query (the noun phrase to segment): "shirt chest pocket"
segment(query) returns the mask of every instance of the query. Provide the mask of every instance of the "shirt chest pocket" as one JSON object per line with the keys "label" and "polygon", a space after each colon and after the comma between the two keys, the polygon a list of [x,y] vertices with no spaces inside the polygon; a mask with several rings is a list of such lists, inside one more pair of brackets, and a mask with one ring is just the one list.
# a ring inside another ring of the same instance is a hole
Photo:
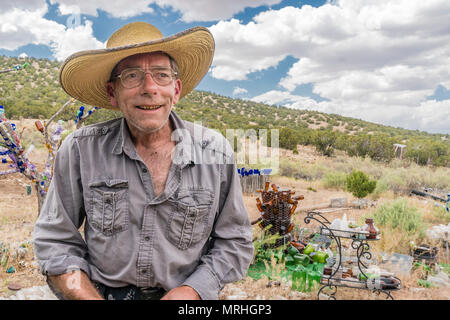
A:
{"label": "shirt chest pocket", "polygon": [[129,220],[128,207],[128,181],[119,179],[106,179],[96,181],[89,184],[89,190],[90,196],[88,204],[87,217],[91,226],[95,229],[101,232],[106,236],[111,236],[117,233],[128,229]]}
{"label": "shirt chest pocket", "polygon": [[211,217],[210,213],[213,200],[213,196],[212,192],[205,190],[191,190],[181,189],[176,197],[169,200],[171,204],[171,211],[169,217],[167,235],[169,241],[175,245],[178,249],[185,250],[208,237],[207,233],[209,229],[208,227]]}

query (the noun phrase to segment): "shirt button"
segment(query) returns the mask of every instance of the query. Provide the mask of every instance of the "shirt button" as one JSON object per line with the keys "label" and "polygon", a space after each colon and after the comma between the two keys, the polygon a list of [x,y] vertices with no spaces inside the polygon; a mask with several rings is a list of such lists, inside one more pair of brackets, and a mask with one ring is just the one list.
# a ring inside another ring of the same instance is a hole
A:
{"label": "shirt button", "polygon": [[142,171],[143,173],[147,173],[148,172],[147,168],[143,168]]}
{"label": "shirt button", "polygon": [[147,273],[147,269],[145,269],[141,270],[142,275],[143,274],[146,274]]}
{"label": "shirt button", "polygon": [[149,236],[145,236],[147,237],[144,237],[145,242],[146,241],[150,241],[150,237]]}

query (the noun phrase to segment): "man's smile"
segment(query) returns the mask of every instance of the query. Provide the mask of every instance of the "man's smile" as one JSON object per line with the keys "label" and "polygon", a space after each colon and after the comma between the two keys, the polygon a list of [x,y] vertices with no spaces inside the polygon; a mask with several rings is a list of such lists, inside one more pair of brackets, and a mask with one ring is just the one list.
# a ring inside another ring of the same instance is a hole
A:
{"label": "man's smile", "polygon": [[144,110],[154,110],[158,109],[164,105],[143,105],[141,106],[135,106],[138,108]]}

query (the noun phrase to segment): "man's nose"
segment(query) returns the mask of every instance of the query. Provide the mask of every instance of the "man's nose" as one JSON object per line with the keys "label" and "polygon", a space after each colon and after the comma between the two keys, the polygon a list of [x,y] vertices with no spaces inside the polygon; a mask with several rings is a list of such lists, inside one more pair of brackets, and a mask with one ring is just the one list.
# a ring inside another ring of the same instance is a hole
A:
{"label": "man's nose", "polygon": [[154,90],[158,88],[158,86],[154,80],[152,75],[150,72],[146,72],[144,75],[143,83],[143,87],[145,91],[149,90],[153,92]]}

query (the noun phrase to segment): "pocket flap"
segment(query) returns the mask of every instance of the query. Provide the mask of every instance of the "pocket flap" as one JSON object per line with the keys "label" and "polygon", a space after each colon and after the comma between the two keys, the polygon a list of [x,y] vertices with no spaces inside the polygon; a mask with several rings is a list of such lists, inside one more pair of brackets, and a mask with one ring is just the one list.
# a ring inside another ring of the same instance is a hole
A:
{"label": "pocket flap", "polygon": [[193,207],[200,206],[210,206],[213,201],[213,196],[212,192],[205,190],[195,190],[182,189],[178,191],[177,199],[173,199],[178,203],[188,207],[195,206]]}
{"label": "pocket flap", "polygon": [[128,188],[128,180],[118,179],[106,179],[102,180],[96,181],[90,183],[89,186],[91,188],[103,187],[114,188]]}

